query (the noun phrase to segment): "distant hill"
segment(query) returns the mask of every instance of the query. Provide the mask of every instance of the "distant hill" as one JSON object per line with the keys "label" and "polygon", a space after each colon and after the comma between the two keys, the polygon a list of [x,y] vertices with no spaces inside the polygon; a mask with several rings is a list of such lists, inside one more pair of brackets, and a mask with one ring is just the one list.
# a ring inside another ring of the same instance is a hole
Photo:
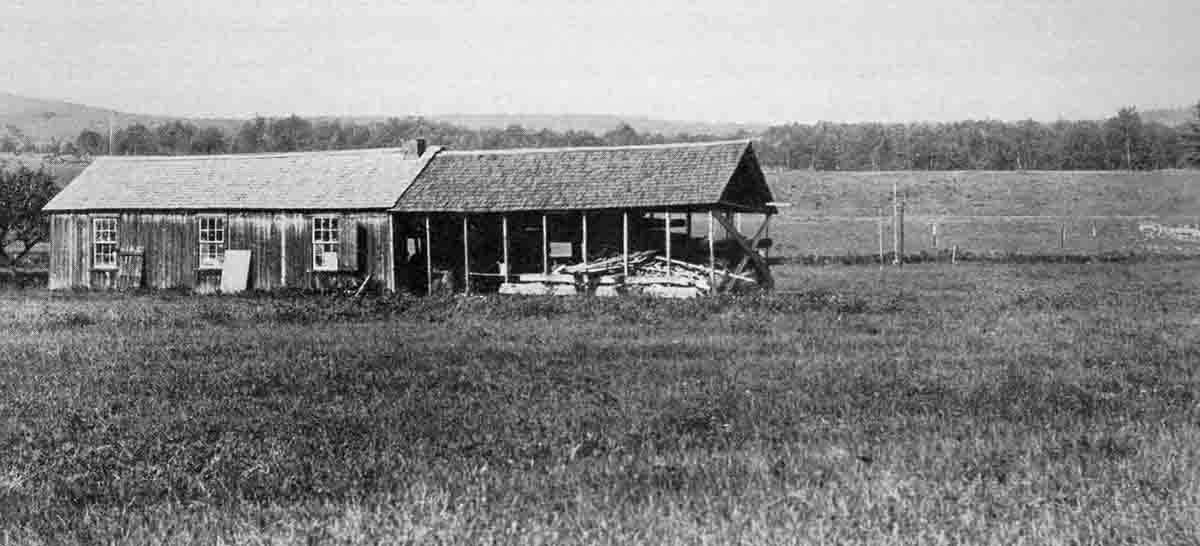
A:
{"label": "distant hill", "polygon": [[147,115],[122,112],[64,101],[33,98],[0,92],[0,135],[8,134],[14,136],[23,134],[36,143],[45,143],[53,139],[72,140],[84,129],[89,128],[101,132],[106,132],[111,118],[115,128],[121,128],[134,123],[153,125],[177,119],[190,121],[201,127],[216,126],[232,134],[241,124],[243,120],[227,119],[203,119]]}
{"label": "distant hill", "polygon": [[722,136],[732,136],[741,131],[752,134],[766,130],[767,124],[714,123],[665,120],[639,116],[624,116],[601,114],[535,115],[524,114],[453,114],[449,115],[429,116],[429,119],[475,129],[502,128],[516,124],[528,129],[539,130],[546,129],[563,133],[569,130],[590,132],[599,135],[612,130],[624,122],[641,133],[655,133],[671,136],[683,133]]}
{"label": "distant hill", "polygon": [[[138,114],[57,100],[35,98],[0,92],[0,135],[24,135],[37,144],[49,142],[53,139],[72,140],[83,130],[89,128],[101,132],[107,131],[110,118],[117,129],[136,123],[151,126],[174,120],[190,121],[201,127],[219,127],[228,135],[234,135],[245,119],[194,118]],[[427,117],[431,120],[448,123],[472,129],[502,128],[515,124],[534,130],[548,129],[555,131],[588,131],[598,135],[616,128],[620,123],[627,123],[641,133],[658,133],[669,136],[681,133],[729,136],[742,131],[754,133],[765,129],[766,125],[673,121],[634,116],[601,115],[524,115],[502,114],[492,115],[453,114]],[[385,120],[387,116],[346,116],[335,118],[346,122],[367,123]],[[334,116],[316,116],[314,120],[334,119]],[[398,113],[399,118],[410,114]]]}

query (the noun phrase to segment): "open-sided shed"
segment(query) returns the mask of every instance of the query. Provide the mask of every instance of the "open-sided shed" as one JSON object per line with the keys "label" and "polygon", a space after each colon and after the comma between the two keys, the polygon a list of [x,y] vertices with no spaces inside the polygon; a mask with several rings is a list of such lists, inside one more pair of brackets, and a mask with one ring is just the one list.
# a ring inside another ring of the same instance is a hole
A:
{"label": "open-sided shed", "polygon": [[[663,264],[653,275],[665,284],[672,284],[672,271],[698,270],[690,264],[705,264],[711,290],[729,285],[731,279],[750,279],[769,287],[773,280],[762,248],[774,201],[749,140],[644,146],[480,151],[442,151],[414,181],[392,210],[402,215],[407,232],[422,234],[414,254],[424,256],[425,283],[432,286],[445,277],[466,291],[524,280],[539,284],[578,285],[590,262],[621,259],[620,275],[598,275],[595,281],[634,282],[629,260],[656,252]],[[750,236],[740,233],[740,214],[763,215],[756,233]],[[742,273],[748,265],[753,272],[752,278]],[[698,224],[706,233],[696,233]]]}

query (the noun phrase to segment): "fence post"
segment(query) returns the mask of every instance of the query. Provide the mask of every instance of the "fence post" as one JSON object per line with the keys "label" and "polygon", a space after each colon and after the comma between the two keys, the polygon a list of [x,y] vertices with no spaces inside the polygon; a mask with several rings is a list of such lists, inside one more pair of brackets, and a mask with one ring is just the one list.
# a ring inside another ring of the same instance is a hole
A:
{"label": "fence post", "polygon": [[902,246],[903,242],[902,227],[902,211],[898,195],[898,185],[895,181],[893,184],[893,193],[892,200],[893,208],[893,265],[902,266]]}

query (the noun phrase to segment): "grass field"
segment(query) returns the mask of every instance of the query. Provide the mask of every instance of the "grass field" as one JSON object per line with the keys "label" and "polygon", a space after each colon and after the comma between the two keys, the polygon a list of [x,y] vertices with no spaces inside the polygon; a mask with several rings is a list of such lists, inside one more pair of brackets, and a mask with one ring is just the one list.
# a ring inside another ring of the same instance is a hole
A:
{"label": "grass field", "polygon": [[[771,234],[776,243],[775,255],[788,258],[872,255],[878,251],[878,210],[890,215],[892,186],[896,183],[906,202],[905,242],[907,254],[936,253],[958,246],[963,251],[978,255],[1061,256],[1102,255],[1200,255],[1200,170],[1168,170],[1145,172],[1007,171],[954,171],[849,172],[777,171],[768,173],[768,181],[777,200],[792,203],[775,219]],[[892,231],[889,218],[885,225],[884,244],[891,249]],[[939,237],[935,248],[932,234],[935,224]]]}
{"label": "grass field", "polygon": [[560,298],[336,299],[288,296],[204,297],[167,293],[136,295],[0,291],[0,540],[16,543],[159,544],[205,543],[836,544],[951,543],[990,544],[1193,543],[1200,539],[1200,344],[1200,261],[1168,263],[1064,265],[919,266],[881,272],[869,267],[796,267],[779,272],[787,294],[687,301]]}

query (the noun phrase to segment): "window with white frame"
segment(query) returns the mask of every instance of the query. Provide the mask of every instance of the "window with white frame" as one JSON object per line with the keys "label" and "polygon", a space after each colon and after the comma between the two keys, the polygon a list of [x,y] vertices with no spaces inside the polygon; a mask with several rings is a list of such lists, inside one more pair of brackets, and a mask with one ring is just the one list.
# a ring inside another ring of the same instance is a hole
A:
{"label": "window with white frame", "polygon": [[198,220],[199,224],[199,265],[201,269],[213,269],[220,268],[223,263],[226,245],[225,230],[225,218],[221,216],[200,216]]}
{"label": "window with white frame", "polygon": [[313,262],[313,270],[338,270],[339,227],[337,217],[314,217],[312,228]]}
{"label": "window with white frame", "polygon": [[94,218],[93,223],[93,267],[103,269],[114,269],[118,268],[117,259],[118,236],[117,227],[117,218]]}

